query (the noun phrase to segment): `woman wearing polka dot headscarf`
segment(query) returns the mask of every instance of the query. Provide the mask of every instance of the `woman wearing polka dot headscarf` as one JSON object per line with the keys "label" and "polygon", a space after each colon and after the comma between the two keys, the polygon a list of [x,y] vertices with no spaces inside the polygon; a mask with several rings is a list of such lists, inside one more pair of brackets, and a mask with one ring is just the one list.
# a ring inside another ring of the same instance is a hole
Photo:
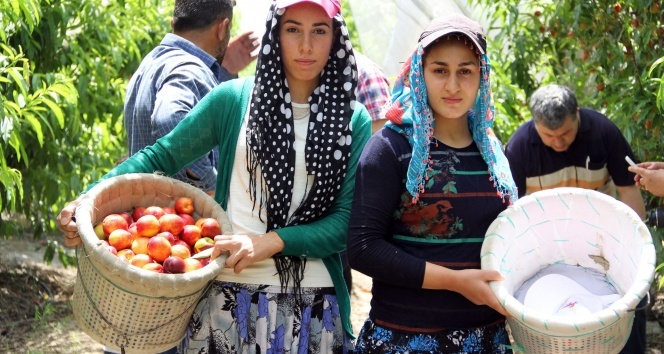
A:
{"label": "woman wearing polka dot headscarf", "polygon": [[364,106],[355,102],[357,74],[353,52],[338,0],[276,0],[270,8],[254,78],[225,82],[207,95],[170,134],[126,160],[103,178],[126,173],[162,171],[170,175],[219,144],[220,158],[215,198],[226,212],[235,234],[216,236],[213,258],[228,251],[227,267],[216,279],[196,307],[180,351],[196,353],[342,353],[353,349],[349,293],[344,282],[339,254],[346,246],[346,237],[357,162],[364,145],[371,134],[371,120]]}

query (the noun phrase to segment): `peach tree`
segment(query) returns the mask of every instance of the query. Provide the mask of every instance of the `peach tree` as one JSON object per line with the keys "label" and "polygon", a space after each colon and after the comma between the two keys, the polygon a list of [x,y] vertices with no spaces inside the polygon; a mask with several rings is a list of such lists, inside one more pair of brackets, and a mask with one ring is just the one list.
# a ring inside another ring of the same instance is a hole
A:
{"label": "peach tree", "polygon": [[[472,0],[481,10],[481,18],[488,26],[490,50],[493,72],[493,87],[498,119],[497,132],[505,143],[519,125],[530,118],[527,106],[527,98],[540,85],[554,82],[570,86],[576,93],[580,104],[601,111],[616,123],[626,137],[639,160],[664,160],[663,138],[664,122],[664,14],[662,0],[588,1],[569,0],[555,1],[531,0],[507,0],[498,2],[489,0]],[[656,198],[645,192],[647,210],[662,206],[661,198]],[[660,230],[653,230],[653,236],[662,234]]]}
{"label": "peach tree", "polygon": [[[123,100],[126,83],[144,55],[156,45],[170,28],[169,23],[173,1],[143,0],[99,1],[89,0],[7,0],[0,2],[0,149],[2,153],[0,160],[0,234],[6,236],[32,234],[37,239],[46,235],[49,242],[44,258],[50,261],[58,247],[51,236],[56,228],[55,217],[66,202],[74,199],[89,183],[108,171],[126,151],[122,121]],[[64,254],[60,248],[59,257],[63,258]]]}

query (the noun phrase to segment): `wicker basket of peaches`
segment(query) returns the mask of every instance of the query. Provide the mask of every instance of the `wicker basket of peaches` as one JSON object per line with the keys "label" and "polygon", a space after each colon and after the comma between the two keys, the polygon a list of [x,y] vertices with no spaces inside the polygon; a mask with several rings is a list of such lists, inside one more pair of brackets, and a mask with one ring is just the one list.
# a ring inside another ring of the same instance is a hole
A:
{"label": "wicker basket of peaches", "polygon": [[94,339],[111,349],[122,350],[132,353],[153,353],[166,350],[178,344],[185,335],[188,322],[196,304],[211,282],[224,267],[225,257],[208,260],[214,235],[231,233],[231,227],[224,211],[215,200],[199,189],[175,179],[155,174],[126,174],[102,181],[87,192],[78,207],[75,215],[82,244],[76,249],[78,272],[72,303],[74,316],[79,326]]}

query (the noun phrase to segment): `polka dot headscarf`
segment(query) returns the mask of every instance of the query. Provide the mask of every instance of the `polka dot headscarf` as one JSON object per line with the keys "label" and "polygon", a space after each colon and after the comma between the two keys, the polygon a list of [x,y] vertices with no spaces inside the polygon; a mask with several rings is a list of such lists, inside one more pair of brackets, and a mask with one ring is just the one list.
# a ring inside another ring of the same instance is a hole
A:
{"label": "polka dot headscarf", "polygon": [[340,13],[333,18],[335,38],[327,63],[320,76],[319,85],[308,99],[311,111],[305,150],[307,174],[314,176],[313,186],[307,196],[289,220],[288,215],[291,204],[295,164],[293,121],[293,111],[288,84],[282,67],[279,34],[279,22],[286,9],[277,9],[273,2],[266,23],[266,29],[259,54],[247,128],[248,169],[250,174],[250,192],[255,204],[256,198],[257,169],[259,165],[265,183],[259,206],[266,209],[268,231],[317,219],[326,213],[340,190],[346,174],[352,143],[350,122],[355,103],[355,90],[357,83],[357,72],[348,30]]}

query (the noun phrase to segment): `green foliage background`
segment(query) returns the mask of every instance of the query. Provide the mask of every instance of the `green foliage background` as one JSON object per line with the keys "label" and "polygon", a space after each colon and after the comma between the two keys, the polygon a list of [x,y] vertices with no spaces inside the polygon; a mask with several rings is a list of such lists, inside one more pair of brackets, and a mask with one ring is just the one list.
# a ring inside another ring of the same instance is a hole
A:
{"label": "green foliage background", "polygon": [[[498,2],[490,0],[472,0],[483,12],[482,18],[489,21],[489,51],[493,72],[492,80],[497,117],[496,132],[505,143],[517,127],[530,118],[527,105],[529,95],[540,85],[554,83],[567,85],[575,91],[580,105],[593,108],[606,114],[622,131],[640,161],[664,160],[662,140],[664,117],[664,17],[661,0],[591,1],[566,0],[558,1],[530,0],[506,0]],[[661,229],[651,229],[659,255],[660,263],[664,260]],[[644,192],[647,210],[662,206],[662,199]]]}
{"label": "green foliage background", "polygon": [[[21,226],[27,225],[28,231],[37,239],[56,229],[55,217],[66,202],[75,198],[88,183],[97,179],[110,169],[126,150],[122,121],[123,98],[127,81],[144,55],[159,42],[168,27],[172,5],[156,0],[92,1],[86,0],[9,0],[0,3],[0,129],[0,179],[1,235],[18,235]],[[57,249],[60,257],[66,261],[66,255],[50,237],[45,259],[50,260]],[[23,217],[24,223],[17,222]]]}
{"label": "green foliage background", "polygon": [[527,99],[534,90],[541,85],[555,82],[570,86],[577,94],[580,104],[603,112],[619,126],[630,143],[637,157],[642,160],[661,160],[664,154],[661,143],[664,105],[664,86],[661,80],[664,75],[664,28],[660,0],[634,0],[611,3],[604,1],[579,1],[507,0],[498,2],[487,0],[473,0],[484,9],[483,16],[489,20],[489,52],[494,73],[492,82],[499,121],[498,134],[506,142],[516,128],[529,118]]}

